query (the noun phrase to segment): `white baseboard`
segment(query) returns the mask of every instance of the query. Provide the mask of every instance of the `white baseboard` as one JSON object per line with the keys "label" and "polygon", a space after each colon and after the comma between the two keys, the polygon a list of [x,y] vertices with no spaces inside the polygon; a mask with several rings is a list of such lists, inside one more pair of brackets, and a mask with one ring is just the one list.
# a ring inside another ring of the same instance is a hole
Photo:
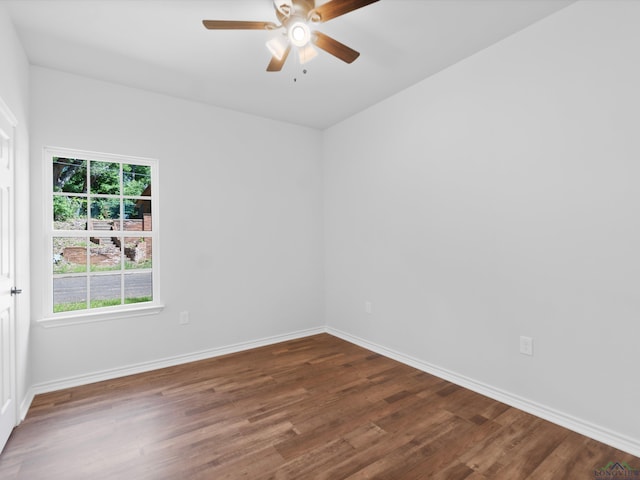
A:
{"label": "white baseboard", "polygon": [[32,386],[27,391],[22,401],[19,406],[18,417],[18,424],[22,422],[25,418],[32,403],[35,396],[35,392]]}
{"label": "white baseboard", "polygon": [[481,382],[404,354],[329,326],[308,329],[230,345],[128,366],[105,370],[34,385],[28,391],[20,406],[20,421],[24,419],[35,395],[106,380],[215,357],[323,333],[329,334],[448,381],[546,420],[636,456],[640,457],[640,441],[602,427]]}
{"label": "white baseboard", "polygon": [[318,334],[326,332],[324,326],[297,331],[292,333],[272,336],[250,341],[200,351],[137,364],[80,375],[34,385],[28,391],[20,407],[21,420],[25,417],[35,395],[117,378],[206,359],[265,346]]}
{"label": "white baseboard", "polygon": [[636,456],[640,458],[640,441],[618,433],[597,425],[500,389],[428,363],[334,328],[328,326],[325,331],[332,335],[367,349],[453,383],[536,416],[593,439]]}

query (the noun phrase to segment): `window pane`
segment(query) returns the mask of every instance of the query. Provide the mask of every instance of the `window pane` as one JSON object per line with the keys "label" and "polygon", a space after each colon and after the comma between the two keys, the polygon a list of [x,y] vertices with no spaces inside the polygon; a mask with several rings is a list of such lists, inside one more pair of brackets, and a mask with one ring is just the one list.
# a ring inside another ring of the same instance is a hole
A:
{"label": "window pane", "polygon": [[53,213],[54,229],[59,230],[87,230],[87,199],[79,197],[54,195],[53,198]]}
{"label": "window pane", "polygon": [[90,237],[90,263],[92,272],[99,271],[121,270],[121,264],[122,260],[121,256],[120,239],[117,237]]}
{"label": "window pane", "polygon": [[64,277],[57,277],[53,279],[54,313],[86,309],[87,307],[87,276],[66,276]]}
{"label": "window pane", "polygon": [[121,277],[120,273],[115,275],[90,275],[90,289],[91,295],[90,308],[97,308],[109,306],[120,305],[121,303]]}
{"label": "window pane", "polygon": [[125,214],[124,230],[129,231],[152,231],[151,214],[151,200],[140,200],[126,199],[123,201]]}
{"label": "window pane", "polygon": [[56,152],[61,157],[52,156],[51,224],[51,261],[51,266],[53,290],[48,297],[53,299],[54,313],[101,308],[153,301],[155,267],[152,244],[156,232],[152,230],[152,175],[156,162],[118,156],[91,155],[85,152],[70,153]]}
{"label": "window pane", "polygon": [[152,268],[152,238],[125,237],[125,269],[147,269]]}
{"label": "window pane", "polygon": [[123,164],[123,195],[132,196],[151,196],[151,167],[147,166],[128,164]]}
{"label": "window pane", "polygon": [[136,303],[152,301],[153,290],[152,285],[152,273],[149,272],[142,273],[126,274],[124,279],[125,297],[125,303],[129,304],[132,303]]}
{"label": "window pane", "polygon": [[83,193],[87,193],[87,162],[83,160],[53,157],[53,191],[58,192]]}
{"label": "window pane", "polygon": [[120,202],[119,198],[92,198],[90,201],[90,212],[91,220],[90,229],[95,230],[111,230],[115,221],[120,219]]}
{"label": "window pane", "polygon": [[90,164],[89,171],[91,183],[91,194],[109,194],[120,195],[120,164],[118,163],[91,161]]}
{"label": "window pane", "polygon": [[66,273],[77,273],[86,272],[87,260],[87,242],[85,238],[61,237],[53,237],[53,274]]}

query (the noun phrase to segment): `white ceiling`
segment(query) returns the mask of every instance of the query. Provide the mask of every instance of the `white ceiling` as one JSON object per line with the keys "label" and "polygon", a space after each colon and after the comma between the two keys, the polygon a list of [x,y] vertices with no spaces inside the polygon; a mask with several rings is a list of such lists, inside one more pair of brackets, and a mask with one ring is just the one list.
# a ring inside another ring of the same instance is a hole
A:
{"label": "white ceiling", "polygon": [[[320,25],[316,28],[358,51],[362,54],[351,66],[324,52],[304,66],[300,66],[295,55],[290,55],[281,73],[265,72],[270,56],[265,46],[269,31],[209,31],[202,26],[202,19],[276,21],[272,0],[0,0],[6,5],[32,64],[202,102],[292,123],[323,129],[487,47],[570,4],[576,0],[383,0]],[[317,0],[317,6],[327,1]]]}

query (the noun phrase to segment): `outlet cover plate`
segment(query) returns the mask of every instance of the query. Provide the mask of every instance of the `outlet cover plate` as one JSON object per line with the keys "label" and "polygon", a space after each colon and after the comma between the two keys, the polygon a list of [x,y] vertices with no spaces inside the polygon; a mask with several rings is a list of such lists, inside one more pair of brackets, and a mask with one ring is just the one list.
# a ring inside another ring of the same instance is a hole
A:
{"label": "outlet cover plate", "polygon": [[520,353],[524,355],[533,356],[533,339],[530,337],[524,336],[520,336]]}

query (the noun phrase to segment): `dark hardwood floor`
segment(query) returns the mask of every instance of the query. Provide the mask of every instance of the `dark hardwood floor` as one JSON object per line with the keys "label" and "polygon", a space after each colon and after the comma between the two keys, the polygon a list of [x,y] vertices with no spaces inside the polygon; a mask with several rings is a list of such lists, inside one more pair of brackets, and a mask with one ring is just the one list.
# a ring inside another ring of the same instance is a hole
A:
{"label": "dark hardwood floor", "polygon": [[622,462],[640,469],[640,459],[525,413],[336,338],[324,334],[203,361],[37,396],[26,419],[13,433],[0,459],[0,478],[37,480],[162,479],[275,479],[465,479],[472,480],[563,479],[590,480],[610,462]]}

